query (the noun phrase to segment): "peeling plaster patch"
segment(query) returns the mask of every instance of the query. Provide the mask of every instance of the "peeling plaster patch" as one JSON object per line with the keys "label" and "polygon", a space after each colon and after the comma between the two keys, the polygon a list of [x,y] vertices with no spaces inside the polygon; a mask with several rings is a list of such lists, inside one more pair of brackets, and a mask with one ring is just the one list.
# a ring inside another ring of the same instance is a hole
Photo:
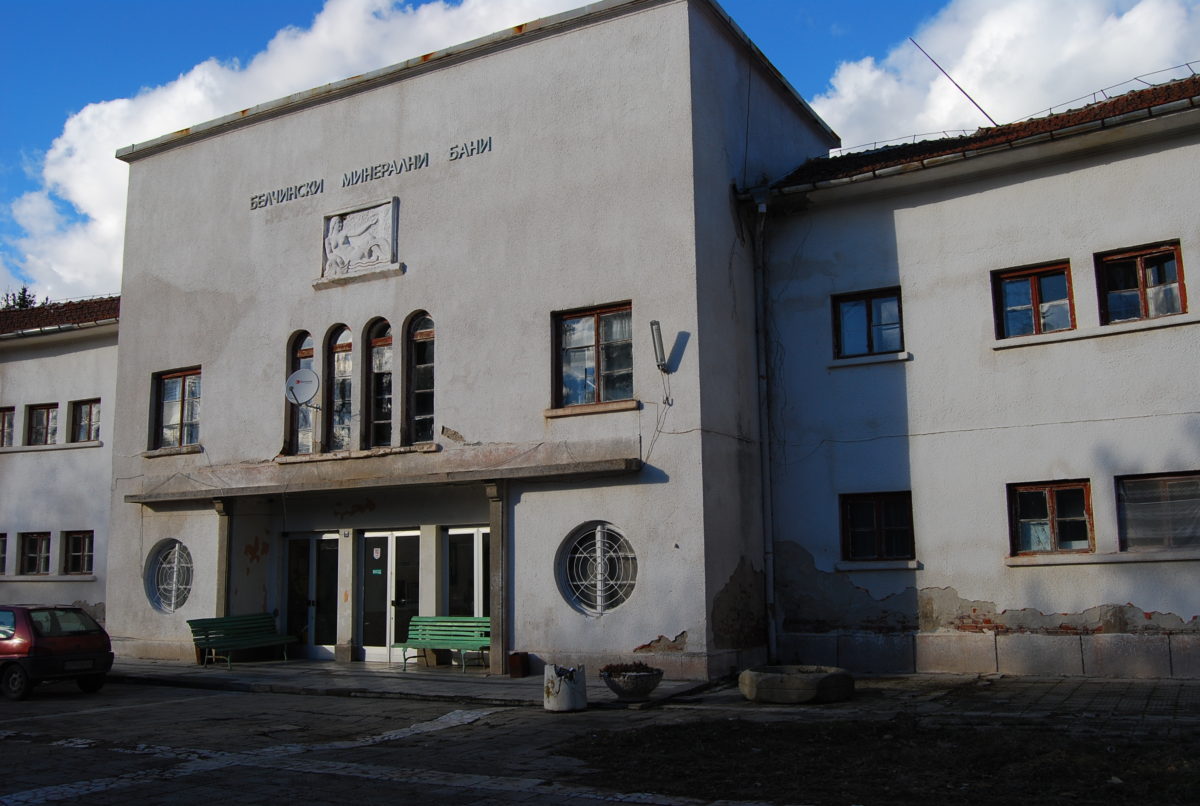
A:
{"label": "peeling plaster patch", "polygon": [[[263,541],[256,535],[253,542],[246,545],[243,550],[248,562],[252,564],[257,563],[264,559],[269,552],[270,548],[269,543]],[[250,575],[250,570],[248,567],[245,572]]]}
{"label": "peeling plaster patch", "polygon": [[726,584],[714,597],[710,620],[714,649],[736,649],[763,646],[767,641],[764,611],[765,606],[764,577],[763,573],[751,567],[744,556]]}
{"label": "peeling plaster patch", "polygon": [[923,632],[937,631],[1058,634],[1155,634],[1180,632],[1200,633],[1200,616],[1192,616],[1188,621],[1173,613],[1147,612],[1130,603],[1098,605],[1078,613],[1045,613],[1033,608],[998,611],[993,602],[962,599],[954,588],[924,588],[919,595],[920,627]]}
{"label": "peeling plaster patch", "polygon": [[784,631],[806,633],[851,629],[882,633],[907,632],[917,629],[917,589],[913,587],[877,600],[865,589],[854,584],[846,575],[817,569],[812,555],[800,545],[778,541],[775,545],[776,597]]}
{"label": "peeling plaster patch", "polygon": [[665,635],[660,635],[652,641],[637,647],[632,651],[635,653],[676,652],[686,652],[688,634],[687,631],[682,631],[672,639],[668,639]]}

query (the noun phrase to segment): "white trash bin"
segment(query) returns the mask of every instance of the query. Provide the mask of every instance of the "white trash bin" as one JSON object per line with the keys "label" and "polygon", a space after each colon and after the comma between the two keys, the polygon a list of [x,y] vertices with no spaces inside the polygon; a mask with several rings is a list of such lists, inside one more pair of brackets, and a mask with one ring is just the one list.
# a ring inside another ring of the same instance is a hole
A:
{"label": "white trash bin", "polygon": [[554,664],[546,664],[544,671],[544,708],[549,711],[562,712],[585,710],[587,706],[586,675],[584,665],[568,668],[560,667]]}

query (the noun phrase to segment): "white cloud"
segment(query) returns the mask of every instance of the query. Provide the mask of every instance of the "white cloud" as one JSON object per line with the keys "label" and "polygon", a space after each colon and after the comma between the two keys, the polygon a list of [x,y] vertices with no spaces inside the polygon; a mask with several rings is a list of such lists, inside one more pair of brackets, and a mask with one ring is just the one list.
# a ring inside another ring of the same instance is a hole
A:
{"label": "white cloud", "polygon": [[260,103],[376,69],[578,6],[581,0],[465,0],[455,5],[439,0],[416,6],[392,0],[329,0],[308,29],[284,28],[245,66],[206,60],[167,85],[143,89],[137,96],[88,105],[69,120],[44,157],[40,170],[41,189],[19,197],[11,206],[11,215],[25,233],[13,243],[20,266],[0,265],[0,288],[16,288],[18,273],[32,278],[36,293],[58,299],[119,291],[126,201],[127,166],[113,157],[119,147],[139,142]]}
{"label": "white cloud", "polygon": [[[912,36],[999,124],[1013,122],[1100,90],[1142,75],[1200,58],[1200,0],[955,0]],[[912,44],[904,40],[881,61],[869,59],[839,64],[828,91],[813,99],[811,103],[850,147],[912,135],[987,126],[988,122]],[[1155,81],[1182,76],[1165,74],[1150,80]],[[1129,83],[1115,92],[1142,87]]]}

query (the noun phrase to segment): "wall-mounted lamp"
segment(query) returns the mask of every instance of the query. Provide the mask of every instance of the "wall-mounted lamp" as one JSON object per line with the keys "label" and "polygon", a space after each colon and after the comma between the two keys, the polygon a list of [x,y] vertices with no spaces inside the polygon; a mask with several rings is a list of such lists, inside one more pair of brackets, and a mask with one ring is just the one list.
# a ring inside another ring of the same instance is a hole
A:
{"label": "wall-mounted lamp", "polygon": [[655,354],[656,364],[659,370],[665,372],[667,371],[667,362],[664,350],[662,339],[660,324],[657,320],[652,320],[650,323]]}

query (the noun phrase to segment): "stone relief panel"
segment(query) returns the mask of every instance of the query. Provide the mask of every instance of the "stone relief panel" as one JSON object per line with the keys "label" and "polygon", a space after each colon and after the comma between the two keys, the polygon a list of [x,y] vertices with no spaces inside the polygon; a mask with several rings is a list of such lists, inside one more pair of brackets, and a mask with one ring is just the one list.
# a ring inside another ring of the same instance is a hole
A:
{"label": "stone relief panel", "polygon": [[328,279],[368,273],[395,268],[398,264],[397,252],[398,198],[391,201],[358,210],[325,217],[322,277]]}

